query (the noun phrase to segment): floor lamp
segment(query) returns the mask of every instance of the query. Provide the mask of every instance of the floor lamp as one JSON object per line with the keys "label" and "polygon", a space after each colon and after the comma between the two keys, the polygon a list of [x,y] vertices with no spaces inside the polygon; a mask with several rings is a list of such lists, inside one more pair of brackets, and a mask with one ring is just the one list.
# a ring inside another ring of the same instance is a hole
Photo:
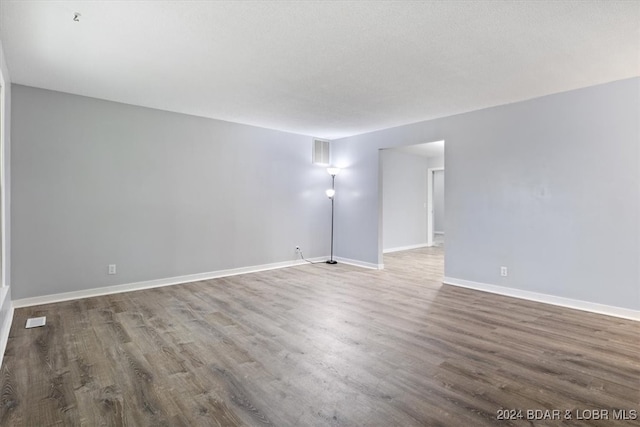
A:
{"label": "floor lamp", "polygon": [[332,188],[327,190],[326,189],[326,194],[331,201],[331,253],[330,260],[326,261],[327,264],[338,264],[333,258],[333,253],[334,231],[334,207],[335,185],[335,176],[339,174],[340,169],[335,167],[328,167],[327,172],[332,176]]}

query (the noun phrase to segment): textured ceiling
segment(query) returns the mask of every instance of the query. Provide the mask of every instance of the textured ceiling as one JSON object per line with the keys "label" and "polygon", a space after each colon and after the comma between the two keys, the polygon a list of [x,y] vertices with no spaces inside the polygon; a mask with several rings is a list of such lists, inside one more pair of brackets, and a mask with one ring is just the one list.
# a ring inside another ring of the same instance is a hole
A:
{"label": "textured ceiling", "polygon": [[[640,1],[442,1],[420,2],[346,1],[246,1],[242,2],[132,1],[0,1],[0,33],[12,81],[16,83],[162,109],[333,139],[640,75]],[[80,22],[73,22],[73,12],[81,12]]]}

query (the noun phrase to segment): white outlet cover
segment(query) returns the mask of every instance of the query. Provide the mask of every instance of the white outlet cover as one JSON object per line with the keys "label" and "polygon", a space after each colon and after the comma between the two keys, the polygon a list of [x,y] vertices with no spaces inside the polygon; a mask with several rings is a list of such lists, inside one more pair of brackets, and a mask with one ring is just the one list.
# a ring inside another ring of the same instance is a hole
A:
{"label": "white outlet cover", "polygon": [[27,320],[25,328],[32,328],[44,326],[46,323],[46,316],[42,316],[44,317],[30,318]]}

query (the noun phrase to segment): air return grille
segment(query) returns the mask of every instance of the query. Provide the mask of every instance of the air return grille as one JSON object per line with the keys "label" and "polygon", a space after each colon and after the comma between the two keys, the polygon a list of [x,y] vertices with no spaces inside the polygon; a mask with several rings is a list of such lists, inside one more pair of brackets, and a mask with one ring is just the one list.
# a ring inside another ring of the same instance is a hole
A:
{"label": "air return grille", "polygon": [[330,145],[329,141],[317,139],[313,139],[312,158],[312,163],[319,165],[330,165]]}

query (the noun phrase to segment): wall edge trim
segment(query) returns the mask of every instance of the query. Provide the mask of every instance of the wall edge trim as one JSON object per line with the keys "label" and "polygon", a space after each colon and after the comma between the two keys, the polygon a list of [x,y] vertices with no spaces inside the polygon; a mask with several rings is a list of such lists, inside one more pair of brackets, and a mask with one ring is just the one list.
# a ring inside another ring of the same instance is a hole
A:
{"label": "wall edge trim", "polygon": [[[24,298],[13,300],[13,308],[19,308],[47,304],[99,296],[129,292],[188,283],[219,278],[252,273],[297,266],[309,264],[303,260],[288,261],[252,266],[179,276],[167,278],[149,280],[118,285],[107,286],[82,290]],[[309,261],[320,261],[325,259],[325,257],[311,258]]]}
{"label": "wall edge trim", "polygon": [[[3,329],[0,332],[0,368],[3,362],[4,356],[8,342],[10,332],[13,320],[14,308],[11,301],[9,301],[9,309],[7,312],[6,318],[2,320]],[[5,298],[9,298],[10,292],[10,288],[5,286],[0,291],[2,293],[0,296],[0,307],[4,304]]]}
{"label": "wall edge trim", "polygon": [[339,257],[334,257],[335,260],[341,263],[359,267],[378,270],[384,269],[384,264],[376,264],[347,258]]}
{"label": "wall edge trim", "polygon": [[443,283],[449,285],[477,290],[537,302],[605,315],[637,321],[640,321],[640,310],[636,310],[586,301],[557,296],[512,288],[477,282],[449,277],[444,277]]}
{"label": "wall edge trim", "polygon": [[405,246],[397,247],[386,249],[383,250],[383,254],[396,252],[414,249],[417,249],[431,246],[427,243],[422,243],[420,244],[411,245]]}

